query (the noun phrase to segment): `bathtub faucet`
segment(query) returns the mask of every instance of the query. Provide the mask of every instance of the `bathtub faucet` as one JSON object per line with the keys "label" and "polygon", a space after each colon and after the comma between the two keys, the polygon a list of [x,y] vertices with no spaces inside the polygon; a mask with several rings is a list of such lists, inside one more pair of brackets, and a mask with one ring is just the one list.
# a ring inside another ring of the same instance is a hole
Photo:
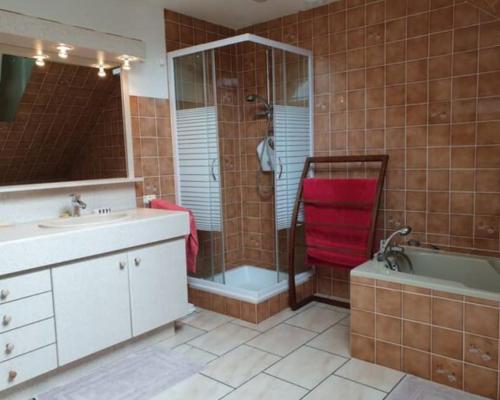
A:
{"label": "bathtub faucet", "polygon": [[[412,228],[410,226],[406,226],[394,232],[386,239],[381,241],[380,249],[376,256],[377,261],[384,262],[390,269],[394,269],[393,266],[394,262],[388,262],[390,261],[388,256],[392,253],[392,254],[397,253],[402,253],[405,251],[402,247],[395,245],[391,245],[393,239],[397,236],[407,236],[411,232]],[[396,264],[395,267],[397,269],[398,266]]]}

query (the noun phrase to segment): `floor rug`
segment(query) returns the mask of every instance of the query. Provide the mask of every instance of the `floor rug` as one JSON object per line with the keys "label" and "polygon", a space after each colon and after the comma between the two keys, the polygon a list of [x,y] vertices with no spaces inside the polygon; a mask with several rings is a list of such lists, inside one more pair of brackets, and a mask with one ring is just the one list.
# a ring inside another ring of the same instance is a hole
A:
{"label": "floor rug", "polygon": [[193,363],[180,353],[153,346],[130,354],[105,366],[98,368],[87,375],[61,386],[54,388],[47,392],[36,397],[36,400],[147,400],[164,391],[170,387],[198,372],[203,367]]}

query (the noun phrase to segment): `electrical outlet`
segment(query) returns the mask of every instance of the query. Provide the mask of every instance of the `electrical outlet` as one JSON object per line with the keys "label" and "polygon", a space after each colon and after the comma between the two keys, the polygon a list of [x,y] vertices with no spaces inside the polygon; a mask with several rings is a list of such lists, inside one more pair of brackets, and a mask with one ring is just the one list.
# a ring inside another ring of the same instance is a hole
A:
{"label": "electrical outlet", "polygon": [[103,214],[108,214],[112,212],[112,209],[109,207],[101,207],[103,208],[94,209],[93,212],[94,214],[105,215]]}
{"label": "electrical outlet", "polygon": [[147,195],[143,196],[143,204],[147,206],[149,205],[151,201],[157,198],[157,196],[153,194],[154,195]]}

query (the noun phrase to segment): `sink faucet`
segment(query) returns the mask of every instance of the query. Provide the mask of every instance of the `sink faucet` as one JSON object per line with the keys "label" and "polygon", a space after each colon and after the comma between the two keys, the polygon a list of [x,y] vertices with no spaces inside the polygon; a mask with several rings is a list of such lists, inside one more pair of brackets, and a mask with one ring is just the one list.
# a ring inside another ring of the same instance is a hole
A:
{"label": "sink faucet", "polygon": [[73,207],[73,217],[77,217],[81,216],[81,211],[82,209],[86,209],[87,205],[86,203],[81,200],[81,195],[80,193],[70,194],[71,199],[71,203]]}
{"label": "sink faucet", "polygon": [[404,249],[402,247],[395,245],[391,245],[393,239],[397,236],[406,236],[411,232],[412,228],[408,226],[406,226],[394,232],[386,239],[382,240],[379,252],[376,255],[376,259],[381,262],[385,262],[386,267],[395,270],[399,269],[398,265],[394,262],[390,256],[391,254],[394,255],[394,253],[404,253]]}

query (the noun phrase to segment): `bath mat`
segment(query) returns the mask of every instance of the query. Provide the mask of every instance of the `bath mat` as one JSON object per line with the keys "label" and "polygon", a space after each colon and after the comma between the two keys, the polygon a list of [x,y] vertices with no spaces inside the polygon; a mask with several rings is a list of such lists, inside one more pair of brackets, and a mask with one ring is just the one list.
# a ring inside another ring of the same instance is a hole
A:
{"label": "bath mat", "polygon": [[484,400],[486,398],[474,395],[439,384],[412,376],[406,376],[403,380],[385,400]]}
{"label": "bath mat", "polygon": [[153,346],[128,355],[105,366],[97,368],[88,375],[77,379],[64,385],[54,388],[47,392],[36,397],[37,400],[143,400],[150,399],[168,388],[198,372],[203,367],[193,363],[180,353]]}

